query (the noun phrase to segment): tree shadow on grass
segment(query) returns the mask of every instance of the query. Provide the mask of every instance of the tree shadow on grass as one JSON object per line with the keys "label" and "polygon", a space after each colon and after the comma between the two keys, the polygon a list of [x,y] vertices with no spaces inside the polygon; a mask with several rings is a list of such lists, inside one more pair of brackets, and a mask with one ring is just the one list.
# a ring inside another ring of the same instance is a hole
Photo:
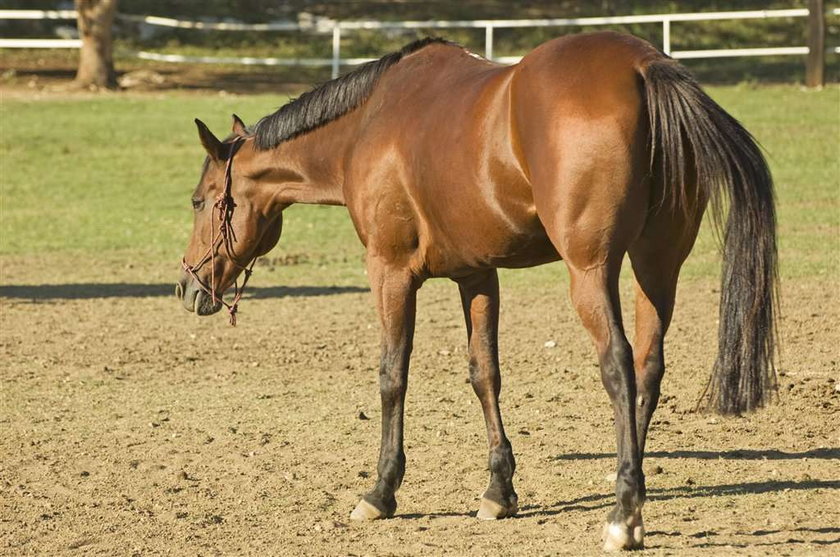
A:
{"label": "tree shadow on grass", "polygon": [[[72,284],[14,285],[0,285],[0,298],[8,298],[33,301],[117,298],[174,297],[174,284],[153,284],[109,283],[104,284],[88,283]],[[257,299],[324,296],[351,293],[369,292],[368,288],[352,286],[300,286],[294,287],[273,286],[269,287],[250,287],[246,290],[244,298]]]}

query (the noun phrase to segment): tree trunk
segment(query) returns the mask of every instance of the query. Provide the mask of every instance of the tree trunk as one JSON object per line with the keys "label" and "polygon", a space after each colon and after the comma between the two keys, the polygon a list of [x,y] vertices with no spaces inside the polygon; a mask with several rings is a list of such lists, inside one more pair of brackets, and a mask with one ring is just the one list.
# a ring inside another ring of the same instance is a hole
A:
{"label": "tree trunk", "polygon": [[89,88],[116,88],[116,74],[114,69],[112,53],[112,25],[117,5],[117,0],[75,0],[75,4],[78,15],[78,28],[82,43],[80,51],[80,59],[75,82],[78,86]]}
{"label": "tree trunk", "polygon": [[806,86],[810,88],[822,88],[824,84],[825,50],[825,35],[826,31],[825,8],[823,0],[809,0],[809,7],[808,32],[808,43],[809,51],[806,62]]}

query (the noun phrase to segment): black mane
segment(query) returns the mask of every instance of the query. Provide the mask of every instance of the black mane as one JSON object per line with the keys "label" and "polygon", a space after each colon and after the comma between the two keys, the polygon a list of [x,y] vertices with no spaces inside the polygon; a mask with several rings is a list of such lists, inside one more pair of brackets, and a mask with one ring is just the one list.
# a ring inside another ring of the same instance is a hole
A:
{"label": "black mane", "polygon": [[336,119],[359,106],[368,98],[379,78],[388,68],[400,61],[404,57],[433,43],[452,44],[443,39],[430,37],[412,42],[396,52],[388,54],[377,60],[364,64],[354,71],[327,82],[303,94],[271,114],[260,119],[253,128],[257,148],[265,150],[274,148],[282,142],[315,129]]}

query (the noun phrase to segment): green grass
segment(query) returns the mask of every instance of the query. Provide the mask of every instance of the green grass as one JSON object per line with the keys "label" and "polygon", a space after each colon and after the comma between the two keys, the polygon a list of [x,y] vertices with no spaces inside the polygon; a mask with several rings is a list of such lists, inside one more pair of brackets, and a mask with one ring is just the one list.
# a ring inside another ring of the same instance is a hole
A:
{"label": "green grass", "polygon": [[780,262],[782,277],[813,276],[837,273],[840,250],[840,90],[836,86],[817,92],[791,87],[780,87],[769,89],[752,89],[747,87],[713,88],[709,91],[724,107],[745,124],[766,150],[766,154],[776,182],[778,203]]}
{"label": "green grass", "polygon": [[[2,188],[0,195],[0,264],[12,257],[31,256],[47,262],[75,258],[89,263],[103,257],[113,261],[146,261],[171,267],[178,262],[191,230],[190,192],[197,180],[203,156],[192,120],[198,116],[220,135],[227,131],[233,111],[250,123],[285,102],[284,96],[127,96],[115,95],[92,99],[38,100],[3,100],[0,113],[3,124],[0,145]],[[840,249],[840,195],[838,152],[840,145],[840,91],[836,86],[819,92],[806,92],[794,87],[749,88],[744,86],[711,88],[710,93],[749,128],[766,149],[777,182],[781,256],[783,277],[815,277],[836,274]],[[270,257],[303,257],[303,263],[283,269],[288,280],[313,283],[364,284],[361,261],[363,252],[344,209],[300,206],[287,211],[283,238]],[[713,277],[718,275],[717,245],[706,227],[684,270],[685,277]],[[554,267],[505,273],[504,282],[521,285],[554,281],[564,274]],[[72,283],[75,270],[71,268],[63,275]]]}
{"label": "green grass", "polygon": [[112,96],[99,99],[27,102],[5,101],[2,107],[2,117],[5,123],[19,122],[26,130],[13,131],[10,125],[4,125],[2,141],[3,185],[2,253],[22,253],[67,251],[92,254],[107,250],[139,250],[146,255],[164,255],[175,238],[183,239],[189,215],[188,200],[203,158],[192,119],[200,116],[221,132],[230,124],[227,120],[235,105],[243,114],[251,117],[283,102],[283,98],[233,99],[210,97],[155,99]]}

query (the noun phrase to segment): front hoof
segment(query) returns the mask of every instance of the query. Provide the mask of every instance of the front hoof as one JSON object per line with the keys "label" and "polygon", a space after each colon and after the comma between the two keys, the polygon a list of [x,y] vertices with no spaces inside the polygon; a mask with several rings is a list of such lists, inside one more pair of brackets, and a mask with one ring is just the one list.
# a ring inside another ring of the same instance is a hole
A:
{"label": "front hoof", "polygon": [[390,512],[383,511],[378,508],[364,499],[362,499],[357,505],[350,515],[350,520],[366,521],[393,517],[394,512]]}
{"label": "front hoof", "polygon": [[481,520],[495,520],[515,516],[518,511],[518,502],[515,496],[510,499],[507,505],[502,505],[489,499],[483,497],[476,517]]}
{"label": "front hoof", "polygon": [[608,552],[627,550],[637,550],[644,549],[644,526],[640,519],[637,524],[629,526],[621,523],[608,523],[604,525],[603,538],[604,542],[603,551]]}

